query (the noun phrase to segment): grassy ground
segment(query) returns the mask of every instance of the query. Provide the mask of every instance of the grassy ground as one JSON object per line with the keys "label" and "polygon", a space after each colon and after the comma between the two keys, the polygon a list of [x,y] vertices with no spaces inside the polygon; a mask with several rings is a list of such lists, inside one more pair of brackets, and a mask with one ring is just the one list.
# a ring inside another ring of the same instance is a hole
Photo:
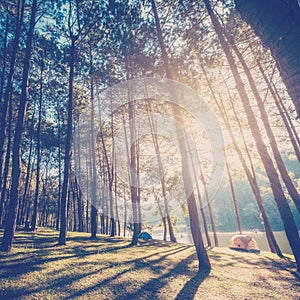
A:
{"label": "grassy ground", "polygon": [[44,229],[34,233],[17,232],[13,251],[9,253],[0,253],[0,299],[131,299],[218,299],[300,299],[300,277],[295,271],[295,264],[291,258],[281,259],[272,254],[265,252],[259,254],[242,253],[223,248],[210,249],[209,254],[213,268],[210,273],[202,274],[197,272],[197,262],[194,247],[188,245],[157,242],[159,241],[144,242],[133,248],[128,248],[129,241],[119,238],[110,238],[101,236],[95,241],[91,241],[88,234],[80,233],[69,233],[67,246],[57,246],[57,232]]}

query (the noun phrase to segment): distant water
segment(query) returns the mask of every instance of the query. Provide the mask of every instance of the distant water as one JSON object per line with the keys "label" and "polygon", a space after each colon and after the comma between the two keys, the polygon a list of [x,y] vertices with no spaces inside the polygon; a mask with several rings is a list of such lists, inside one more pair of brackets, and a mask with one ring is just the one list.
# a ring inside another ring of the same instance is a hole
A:
{"label": "distant water", "polygon": [[[255,239],[259,246],[262,251],[269,251],[268,244],[265,232],[246,231],[242,233],[248,235]],[[274,232],[275,237],[280,248],[283,253],[292,254],[292,252],[287,239],[286,235],[284,231]],[[228,247],[231,239],[233,236],[239,234],[238,232],[228,232],[224,233],[219,231],[217,234],[219,245],[221,247]],[[176,235],[177,242],[189,244],[193,244],[191,233],[186,231],[184,232],[177,232]],[[158,239],[163,239],[163,233],[161,228],[153,230],[152,234],[153,238]],[[210,233],[210,237],[212,245],[214,245],[214,240],[213,235],[214,234]],[[203,233],[204,242],[206,243],[206,239]],[[300,235],[300,230],[299,233]]]}

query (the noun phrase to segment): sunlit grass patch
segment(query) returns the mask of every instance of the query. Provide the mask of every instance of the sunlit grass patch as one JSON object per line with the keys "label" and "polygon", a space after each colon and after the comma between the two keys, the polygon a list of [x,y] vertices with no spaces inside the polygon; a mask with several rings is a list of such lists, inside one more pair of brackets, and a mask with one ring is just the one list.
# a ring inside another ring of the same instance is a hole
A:
{"label": "sunlit grass patch", "polygon": [[225,248],[214,248],[208,250],[213,269],[208,273],[198,273],[198,261],[193,246],[155,241],[143,242],[134,247],[128,247],[131,240],[120,238],[112,238],[100,235],[97,240],[90,240],[88,233],[69,233],[67,246],[57,246],[58,232],[47,229],[42,229],[34,233],[17,232],[13,251],[9,253],[0,253],[0,299],[247,299],[297,299],[300,291],[299,277],[295,271],[295,264],[291,255],[282,260],[273,254],[265,252],[258,254],[238,252]]}

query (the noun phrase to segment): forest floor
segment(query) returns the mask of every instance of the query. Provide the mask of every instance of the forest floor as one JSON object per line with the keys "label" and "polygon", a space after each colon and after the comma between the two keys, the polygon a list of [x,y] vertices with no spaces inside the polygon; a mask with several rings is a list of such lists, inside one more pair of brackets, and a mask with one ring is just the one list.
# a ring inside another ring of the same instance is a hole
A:
{"label": "forest floor", "polygon": [[87,233],[68,233],[68,241],[66,246],[57,246],[58,233],[49,229],[39,229],[36,233],[16,232],[13,250],[9,253],[0,252],[0,299],[123,299],[133,300],[138,299],[218,299],[282,299],[300,299],[300,277],[295,268],[295,263],[290,255],[283,259],[265,251],[259,254],[238,252],[225,248],[213,248],[208,250],[209,255],[212,265],[211,273],[197,273],[198,266],[194,247],[190,245],[172,243],[157,241],[142,242],[134,247],[128,247],[130,241],[122,238],[112,238],[99,235],[99,239],[91,241]]}

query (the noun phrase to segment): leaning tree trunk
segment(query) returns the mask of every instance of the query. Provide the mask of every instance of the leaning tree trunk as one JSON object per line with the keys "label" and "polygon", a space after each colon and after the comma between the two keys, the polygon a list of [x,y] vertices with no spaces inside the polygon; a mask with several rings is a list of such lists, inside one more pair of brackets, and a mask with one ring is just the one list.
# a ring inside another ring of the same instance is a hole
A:
{"label": "leaning tree trunk", "polygon": [[31,11],[30,24],[27,36],[23,71],[22,78],[22,82],[20,99],[18,109],[18,114],[13,143],[12,154],[12,165],[11,186],[8,210],[7,215],[4,233],[1,246],[1,251],[10,251],[14,235],[16,225],[16,221],[18,206],[18,193],[20,173],[20,163],[21,155],[20,151],[22,135],[24,127],[24,121],[26,113],[26,108],[28,100],[28,81],[30,66],[30,61],[32,49],[32,44],[34,32],[34,28],[36,24],[37,0],[34,0],[31,7]]}
{"label": "leaning tree trunk", "polygon": [[242,234],[242,230],[240,218],[237,202],[236,195],[234,188],[232,177],[231,172],[230,174],[230,170],[227,160],[226,163],[226,167],[229,181],[230,185],[231,195],[232,193],[232,198],[234,206],[235,216],[236,216],[238,229],[240,234]]}
{"label": "leaning tree trunk", "polygon": [[[203,223],[205,235],[207,240],[207,246],[210,247],[211,247],[211,239],[210,239],[208,227],[207,220],[204,209],[204,206],[202,200],[202,196],[200,190],[199,183],[199,179],[196,173],[195,164],[194,160],[193,162],[192,160],[192,167],[193,175],[196,187],[197,196],[199,204],[200,210],[201,215]],[[192,158],[193,156],[190,148],[188,142],[187,144],[187,148],[189,152],[190,157]]]}
{"label": "leaning tree trunk", "polygon": [[[232,43],[232,48],[239,60],[243,68],[249,83],[254,96],[257,102],[259,111],[260,111],[261,119],[264,125],[270,144],[277,166],[282,179],[299,213],[300,213],[300,196],[297,190],[294,185],[294,184],[289,175],[279,150],[275,136],[272,130],[267,112],[265,108],[264,102],[260,95],[255,83],[252,75],[249,68],[246,63],[243,56],[235,44]],[[228,39],[227,35],[225,31],[223,31],[225,37]]]}
{"label": "leaning tree trunk", "polygon": [[291,125],[293,124],[289,122],[288,116],[289,118],[288,114],[285,114],[284,108],[282,105],[282,100],[271,84],[271,80],[268,79],[259,60],[257,60],[257,63],[260,71],[268,87],[275,102],[276,106],[284,124],[286,129],[289,136],[289,138],[294,149],[295,154],[299,163],[300,163],[300,150],[299,146],[300,144],[297,143],[297,135],[293,129]]}
{"label": "leaning tree trunk", "polygon": [[273,56],[276,62],[282,78],[287,88],[288,92],[294,103],[298,116],[300,116],[300,62],[299,58],[300,48],[300,9],[297,0],[235,0],[236,8],[246,22],[251,25],[255,32],[260,38],[263,44],[270,49]]}
{"label": "leaning tree trunk", "polygon": [[169,231],[170,241],[172,242],[176,242],[176,238],[174,233],[173,226],[171,218],[169,209],[169,205],[167,199],[166,185],[163,166],[161,156],[159,144],[155,126],[154,123],[153,117],[151,114],[151,109],[148,105],[147,108],[147,113],[148,121],[150,126],[153,145],[154,145],[155,152],[158,165],[159,176],[161,184],[162,196],[163,196],[165,212],[165,216],[166,220],[164,220],[164,222],[167,220]]}
{"label": "leaning tree trunk", "polygon": [[[181,163],[182,171],[182,176],[184,185],[185,193],[187,197],[187,202],[190,219],[191,232],[196,250],[197,255],[199,264],[199,270],[210,270],[211,266],[207,252],[205,248],[200,227],[199,215],[198,212],[195,195],[193,191],[192,183],[191,174],[189,167],[189,162],[186,144],[185,145],[184,134],[183,129],[177,125],[176,130],[179,144],[179,148],[182,160],[182,165]],[[172,80],[176,79],[175,78],[173,71],[169,63],[169,59],[167,53],[164,41],[159,18],[155,2],[155,0],[151,0],[152,8],[154,15],[156,27],[157,35],[160,47],[162,53],[162,57],[167,78]],[[180,113],[174,109],[174,116],[176,116],[176,121],[178,124],[182,124],[182,117]]]}
{"label": "leaning tree trunk", "polygon": [[[17,53],[19,49],[19,42],[22,31],[22,26],[24,14],[25,6],[25,0],[19,0],[17,5],[17,9],[18,13],[16,18],[17,25],[16,23],[15,35],[12,44],[12,51],[10,61],[10,68],[7,80],[6,81],[6,88],[3,102],[1,107],[0,130],[0,172],[2,172],[2,167],[4,151],[4,145],[6,137],[6,121],[7,111],[12,92],[14,72],[15,72],[15,66],[17,57]],[[2,179],[1,173],[0,175],[0,187],[2,184]],[[24,69],[25,67],[25,61],[24,63]]]}
{"label": "leaning tree trunk", "polygon": [[212,9],[209,0],[204,0],[208,12],[219,39],[224,52],[226,56],[236,84],[238,92],[245,110],[246,116],[259,153],[267,175],[271,185],[272,192],[280,214],[290,246],[295,257],[297,265],[297,269],[300,273],[300,240],[298,230],[291,211],[284,193],[276,170],[263,139],[256,121],[255,115],[252,109],[249,98],[246,91],[233,56],[231,53],[230,48],[222,32],[222,28]]}
{"label": "leaning tree trunk", "polygon": [[[251,156],[248,150],[244,135],[242,129],[242,128],[233,105],[232,101],[230,101],[233,109],[235,118],[238,124],[242,137],[251,168],[251,172],[247,165],[243,155],[236,141],[235,136],[229,123],[229,120],[223,102],[221,107],[218,103],[216,97],[212,88],[210,84],[208,83],[214,99],[223,118],[226,127],[230,135],[235,150],[238,155],[243,168],[255,197],[258,206],[261,213],[268,243],[271,252],[275,253],[276,252],[279,257],[283,257],[272,230],[265,209],[261,195],[259,189]],[[227,90],[230,100],[231,97],[227,88]]]}
{"label": "leaning tree trunk", "polygon": [[218,241],[216,228],[213,215],[212,209],[208,193],[207,186],[205,181],[204,176],[201,165],[201,163],[199,162],[200,178],[204,187],[204,192],[206,200],[208,210],[211,223],[211,228],[213,233],[214,241],[215,246],[218,247]]}

